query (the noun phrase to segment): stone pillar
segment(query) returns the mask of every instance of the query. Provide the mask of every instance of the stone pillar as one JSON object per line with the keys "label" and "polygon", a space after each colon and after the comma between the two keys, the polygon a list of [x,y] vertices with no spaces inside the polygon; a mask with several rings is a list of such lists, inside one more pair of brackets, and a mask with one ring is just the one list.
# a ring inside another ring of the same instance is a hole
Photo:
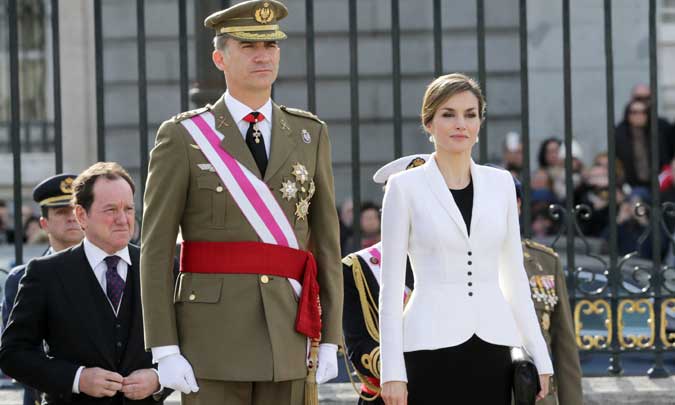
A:
{"label": "stone pillar", "polygon": [[203,23],[205,18],[212,13],[222,9],[227,6],[222,0],[204,0],[194,2],[195,8],[195,26],[194,35],[195,39],[196,71],[194,85],[190,90],[190,99],[196,106],[200,107],[208,103],[214,103],[222,94],[225,90],[225,82],[223,73],[216,68],[213,63],[211,57],[213,49],[212,41],[214,34],[212,30],[205,28]]}
{"label": "stone pillar", "polygon": [[59,2],[59,16],[60,34],[61,92],[64,171],[77,172],[81,171],[96,161],[96,112],[94,28],[93,2],[89,0],[71,0]]}

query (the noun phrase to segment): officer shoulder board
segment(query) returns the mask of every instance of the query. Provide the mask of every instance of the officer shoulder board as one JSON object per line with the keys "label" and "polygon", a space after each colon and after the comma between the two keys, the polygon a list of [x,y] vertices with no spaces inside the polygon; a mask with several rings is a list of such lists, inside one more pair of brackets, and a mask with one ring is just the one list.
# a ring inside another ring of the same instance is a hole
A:
{"label": "officer shoulder board", "polygon": [[557,252],[553,249],[547,246],[537,242],[528,239],[523,241],[523,242],[527,247],[541,251],[555,257],[559,257],[558,256]]}
{"label": "officer shoulder board", "polygon": [[279,105],[280,109],[285,112],[295,116],[312,119],[313,120],[323,125],[325,122],[320,119],[314,114],[310,112],[303,110],[300,109],[287,107],[283,105]]}
{"label": "officer shoulder board", "polygon": [[212,105],[208,104],[206,106],[196,109],[183,112],[180,113],[171,118],[173,122],[177,123],[189,118],[196,116],[210,110],[212,107]]}

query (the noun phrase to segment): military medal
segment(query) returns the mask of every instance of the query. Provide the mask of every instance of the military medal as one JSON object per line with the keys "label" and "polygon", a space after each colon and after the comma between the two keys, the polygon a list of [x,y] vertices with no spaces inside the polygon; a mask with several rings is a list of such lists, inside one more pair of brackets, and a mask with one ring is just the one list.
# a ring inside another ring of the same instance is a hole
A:
{"label": "military medal", "polygon": [[262,135],[262,133],[259,128],[258,125],[258,120],[257,118],[253,125],[253,135],[255,143],[258,144],[260,143],[260,139]]}
{"label": "military medal", "polygon": [[542,314],[541,322],[542,328],[545,330],[543,331],[548,331],[550,328],[550,315],[546,312]]}
{"label": "military medal", "polygon": [[297,203],[296,204],[296,209],[295,214],[297,218],[301,220],[305,220],[308,214],[310,203],[307,198],[303,198]]}
{"label": "military medal", "polygon": [[309,174],[306,168],[300,163],[296,163],[293,167],[292,173],[300,184],[304,184],[309,178]]}
{"label": "military medal", "polygon": [[545,310],[549,310],[549,302],[543,282],[541,276],[536,276],[536,281],[538,288],[539,293],[540,293],[545,306]]}
{"label": "military medal", "polygon": [[302,129],[302,134],[303,142],[307,144],[309,144],[311,141],[311,136],[309,133],[306,129]]}
{"label": "military medal", "polygon": [[282,185],[280,190],[282,194],[282,197],[288,201],[296,197],[298,190],[296,184],[291,180],[287,180],[282,182]]}

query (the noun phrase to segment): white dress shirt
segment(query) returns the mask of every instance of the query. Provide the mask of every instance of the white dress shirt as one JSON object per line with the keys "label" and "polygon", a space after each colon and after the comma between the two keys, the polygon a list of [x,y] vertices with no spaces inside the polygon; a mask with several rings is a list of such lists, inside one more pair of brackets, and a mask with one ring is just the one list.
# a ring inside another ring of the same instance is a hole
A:
{"label": "white dress shirt", "polygon": [[237,124],[244,139],[245,140],[250,123],[244,120],[244,117],[250,113],[256,111],[262,113],[264,117],[264,120],[258,122],[258,127],[262,135],[267,156],[269,159],[271,143],[272,109],[272,102],[269,98],[266,103],[257,110],[253,110],[249,107],[233,97],[227,90],[223,97],[225,105],[226,105],[233,119]]}

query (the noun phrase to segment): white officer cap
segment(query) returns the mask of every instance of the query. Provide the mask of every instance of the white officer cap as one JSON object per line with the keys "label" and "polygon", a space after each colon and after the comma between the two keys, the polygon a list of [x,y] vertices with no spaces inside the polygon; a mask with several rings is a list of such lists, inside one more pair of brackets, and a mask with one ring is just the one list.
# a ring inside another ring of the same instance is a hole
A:
{"label": "white officer cap", "polygon": [[392,175],[414,167],[420,166],[428,161],[431,155],[429,154],[415,154],[413,155],[405,156],[397,159],[386,164],[376,171],[373,177],[374,181],[379,184],[383,184],[387,182],[388,178]]}

